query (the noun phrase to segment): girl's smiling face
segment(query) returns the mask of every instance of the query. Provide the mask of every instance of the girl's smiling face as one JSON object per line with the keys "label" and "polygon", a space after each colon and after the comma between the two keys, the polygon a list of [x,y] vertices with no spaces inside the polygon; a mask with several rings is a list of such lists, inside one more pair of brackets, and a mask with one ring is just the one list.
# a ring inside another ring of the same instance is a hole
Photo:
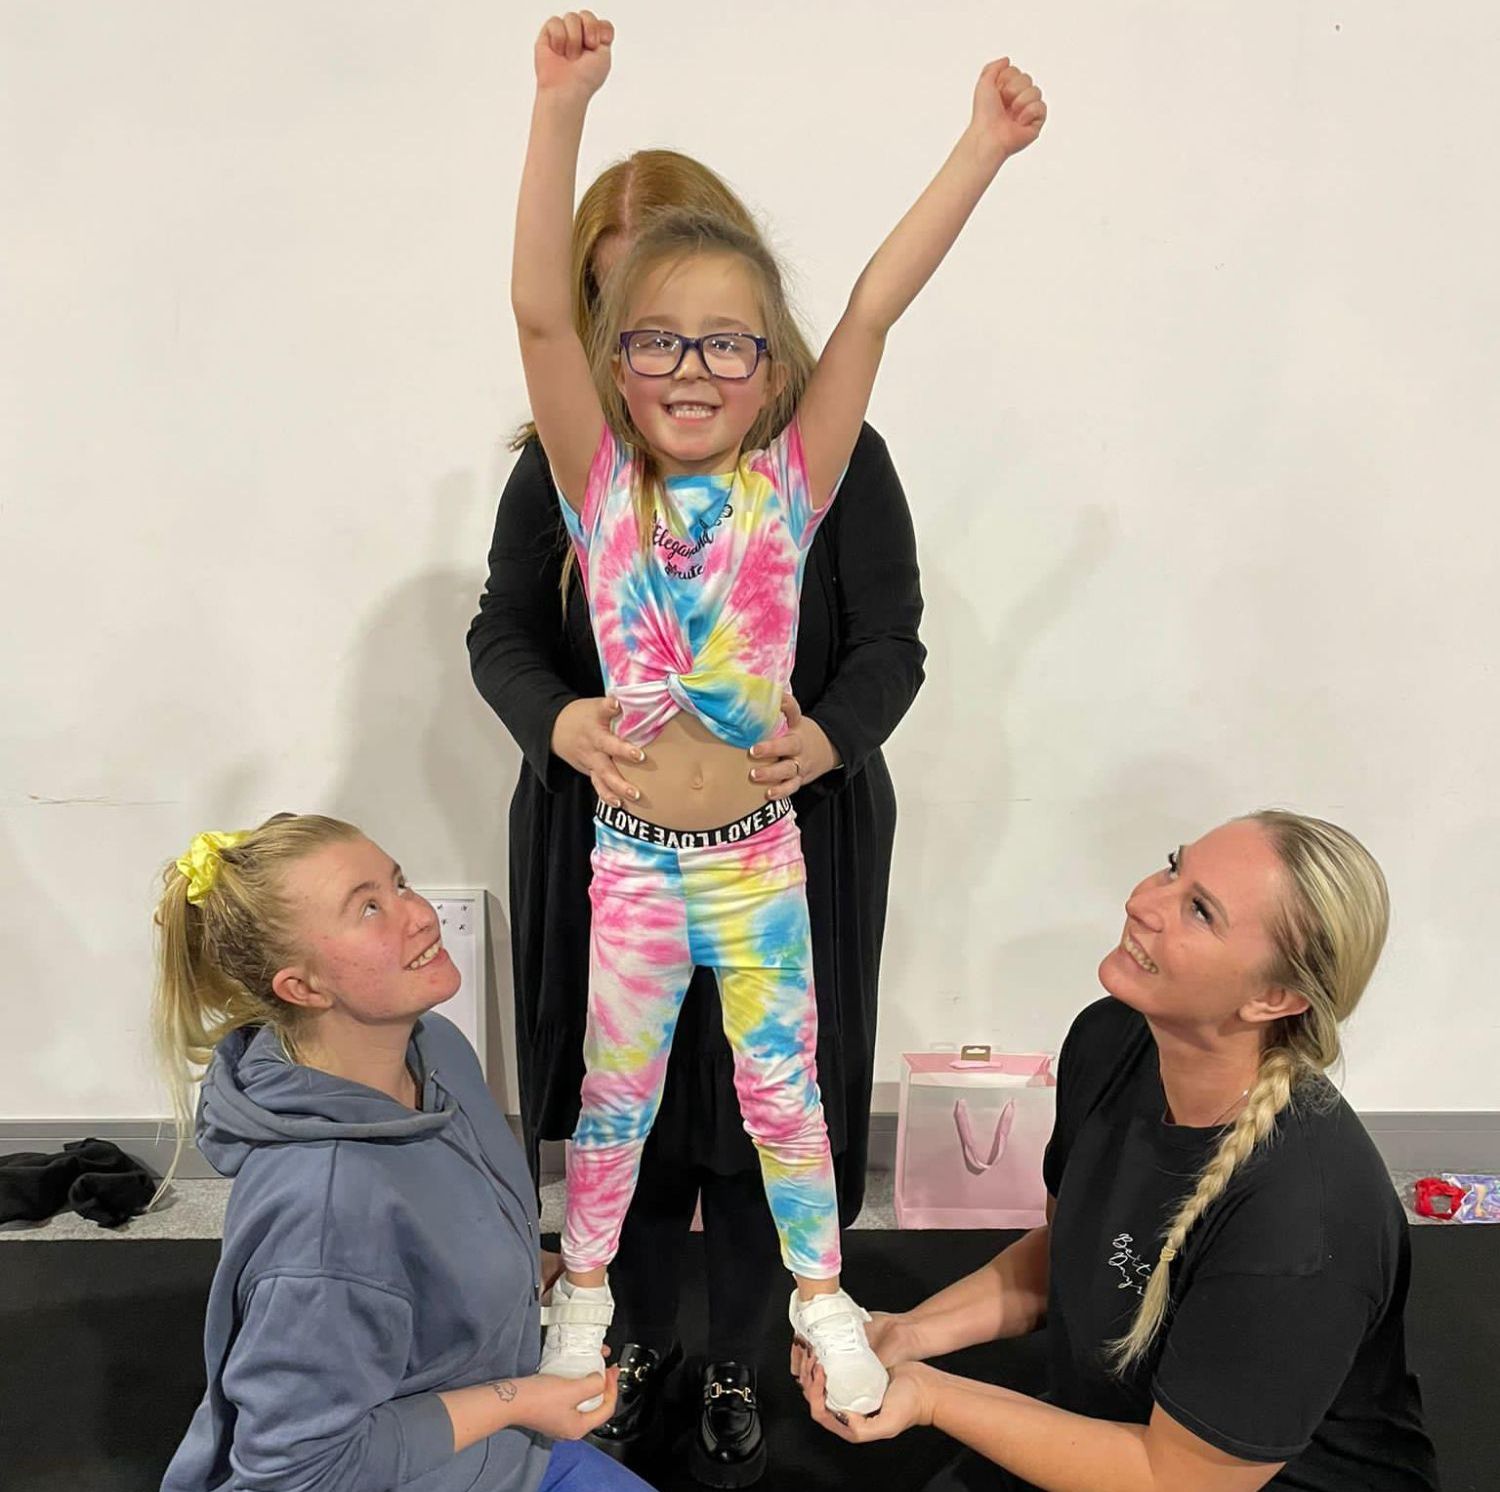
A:
{"label": "girl's smiling face", "polygon": [[[652,377],[634,373],[622,353],[614,363],[614,377],[635,425],[659,461],[664,475],[718,473],[734,469],[746,436],[765,406],[776,367],[765,355],[749,379],[716,378],[708,372],[699,349],[689,349],[674,374]],[[719,331],[766,335],[754,271],[736,254],[711,250],[668,260],[649,268],[629,300],[627,321],[620,331],[659,330],[696,338]]]}

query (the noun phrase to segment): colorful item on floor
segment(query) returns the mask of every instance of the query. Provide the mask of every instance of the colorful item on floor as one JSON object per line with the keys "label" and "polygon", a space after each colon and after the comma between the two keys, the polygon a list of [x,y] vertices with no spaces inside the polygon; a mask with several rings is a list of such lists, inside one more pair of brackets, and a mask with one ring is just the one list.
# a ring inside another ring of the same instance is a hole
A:
{"label": "colorful item on floor", "polygon": [[1419,1179],[1414,1186],[1414,1209],[1419,1216],[1443,1221],[1454,1220],[1468,1193],[1467,1188],[1446,1177],[1429,1176]]}
{"label": "colorful item on floor", "polygon": [[1463,1223],[1500,1223],[1500,1176],[1478,1174],[1452,1174],[1445,1178],[1466,1190],[1454,1216],[1455,1221]]}

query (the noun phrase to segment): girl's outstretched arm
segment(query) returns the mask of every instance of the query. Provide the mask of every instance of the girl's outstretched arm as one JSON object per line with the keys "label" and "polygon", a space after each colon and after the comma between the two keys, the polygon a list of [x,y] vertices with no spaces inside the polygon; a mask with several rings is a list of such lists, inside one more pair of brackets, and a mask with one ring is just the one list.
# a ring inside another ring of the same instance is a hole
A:
{"label": "girl's outstretched arm", "polygon": [[814,506],[825,505],[849,457],[863,421],[888,331],[937,269],[1003,162],[1036,139],[1046,118],[1046,105],[1030,76],[1001,59],[985,67],[976,86],[971,122],[935,178],[876,252],[857,281],[844,314],[828,342],[799,407],[799,420]]}
{"label": "girl's outstretched arm", "polygon": [[573,325],[569,271],[577,158],[588,102],[609,74],[613,25],[586,11],[548,19],[534,47],[537,89],[517,211],[511,291],[523,365],[534,421],[560,491],[570,504],[579,508],[604,419],[585,352]]}

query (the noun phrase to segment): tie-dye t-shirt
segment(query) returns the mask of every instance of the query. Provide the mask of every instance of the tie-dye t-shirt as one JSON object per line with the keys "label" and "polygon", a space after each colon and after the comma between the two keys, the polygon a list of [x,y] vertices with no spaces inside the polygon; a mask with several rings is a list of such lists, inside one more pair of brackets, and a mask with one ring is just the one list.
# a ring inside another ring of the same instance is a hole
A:
{"label": "tie-dye t-shirt", "polygon": [[621,703],[616,733],[636,745],[647,744],[678,711],[689,711],[719,738],[742,749],[785,730],[780,701],[792,675],[805,556],[824,512],[812,506],[800,436],[795,419],[768,448],[744,453],[732,474],[665,477],[651,546],[642,550],[633,495],[636,462],[632,452],[605,426],[578,512],[560,497],[564,518],[579,559],[607,692]]}

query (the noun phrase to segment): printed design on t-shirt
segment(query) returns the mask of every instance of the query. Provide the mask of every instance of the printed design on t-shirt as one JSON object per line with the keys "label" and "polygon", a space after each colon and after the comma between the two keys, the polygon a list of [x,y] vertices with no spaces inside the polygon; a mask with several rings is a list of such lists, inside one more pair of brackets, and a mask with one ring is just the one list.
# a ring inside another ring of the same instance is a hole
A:
{"label": "printed design on t-shirt", "polygon": [[1143,1295],[1154,1268],[1133,1250],[1133,1236],[1128,1233],[1120,1233],[1111,1242],[1111,1247],[1114,1251],[1108,1259],[1108,1265],[1118,1271],[1120,1278],[1117,1289],[1132,1289],[1139,1295]]}
{"label": "printed design on t-shirt", "polygon": [[692,579],[702,574],[704,566],[701,562],[686,569],[681,568],[681,564],[692,560],[714,541],[714,532],[733,512],[733,506],[726,501],[711,522],[700,519],[694,520],[686,537],[675,535],[658,514],[654,521],[653,542],[664,556],[663,563],[667,574],[676,579]]}
{"label": "printed design on t-shirt", "polygon": [[579,509],[560,497],[561,512],[582,574],[607,693],[622,705],[613,726],[619,738],[640,746],[652,740],[675,714],[688,711],[724,742],[747,749],[782,727],[783,685],[793,672],[803,570],[823,512],[811,506],[795,421],[765,449],[742,453],[734,472],[681,480],[668,475],[656,496],[655,513],[638,515],[641,473],[635,453],[604,427]]}

